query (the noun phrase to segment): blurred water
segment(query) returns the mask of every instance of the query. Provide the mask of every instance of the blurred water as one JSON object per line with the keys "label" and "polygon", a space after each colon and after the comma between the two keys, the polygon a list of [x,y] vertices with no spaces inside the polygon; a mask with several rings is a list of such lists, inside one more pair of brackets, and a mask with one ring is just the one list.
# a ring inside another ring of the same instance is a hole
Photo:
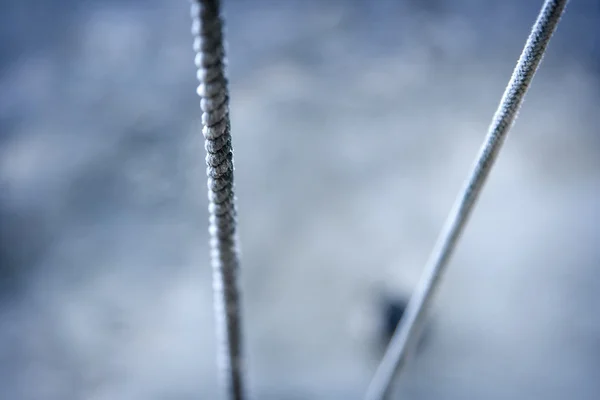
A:
{"label": "blurred water", "polygon": [[[408,294],[474,157],[541,2],[409,1],[231,1],[226,3],[234,139],[242,248],[245,321],[250,384],[257,399],[360,399],[377,363],[378,298],[383,289]],[[210,273],[207,250],[205,172],[187,2],[48,2],[42,10],[30,2],[3,2],[3,39],[0,102],[0,254],[2,302],[0,321],[0,397],[8,399],[173,399],[214,398],[216,391]],[[432,317],[432,334],[427,346],[398,382],[398,394],[414,399],[596,398],[600,321],[595,308],[600,284],[597,217],[599,209],[597,33],[598,1],[572,1],[446,277]]]}

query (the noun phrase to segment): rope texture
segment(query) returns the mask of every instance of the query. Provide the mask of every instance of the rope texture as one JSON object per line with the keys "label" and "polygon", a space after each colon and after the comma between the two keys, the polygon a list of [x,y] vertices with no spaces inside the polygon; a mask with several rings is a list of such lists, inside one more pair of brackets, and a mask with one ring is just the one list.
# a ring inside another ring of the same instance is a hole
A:
{"label": "rope texture", "polygon": [[197,69],[197,78],[200,84],[196,90],[201,99],[200,104],[202,112],[202,132],[205,139],[209,206],[209,226],[215,314],[218,345],[218,363],[221,381],[228,400],[241,400],[246,398],[244,383],[244,370],[242,350],[242,333],[238,277],[239,263],[236,226],[236,214],[233,173],[234,169],[228,103],[229,98],[227,80],[225,76],[225,53],[223,39],[223,21],[221,17],[219,0],[191,0],[192,33],[194,37],[195,62]]}
{"label": "rope texture", "polygon": [[491,123],[488,132],[471,173],[458,197],[427,262],[422,276],[409,303],[404,316],[395,332],[365,396],[365,400],[381,400],[387,397],[393,379],[405,364],[413,349],[423,324],[426,314],[440,281],[483,186],[491,170],[507,134],[513,124],[528,88],[545,52],[547,46],[565,8],[568,0],[546,0],[531,31],[525,46]]}

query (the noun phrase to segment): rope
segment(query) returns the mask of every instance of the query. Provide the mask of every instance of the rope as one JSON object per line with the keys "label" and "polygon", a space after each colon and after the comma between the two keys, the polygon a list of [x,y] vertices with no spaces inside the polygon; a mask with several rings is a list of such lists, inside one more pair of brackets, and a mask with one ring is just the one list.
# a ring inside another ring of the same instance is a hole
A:
{"label": "rope", "polygon": [[233,172],[234,168],[230,129],[227,80],[224,71],[225,54],[223,40],[223,22],[221,17],[219,0],[191,0],[192,33],[194,38],[195,63],[197,67],[197,77],[200,83],[196,92],[201,98],[200,105],[202,112],[202,131],[205,141],[208,182],[209,214],[209,226],[215,314],[218,345],[218,362],[221,382],[229,400],[241,400],[246,397],[243,377],[242,336],[238,282],[239,259],[238,255],[236,225],[236,214]]}
{"label": "rope", "polygon": [[488,132],[471,173],[457,199],[425,267],[425,271],[410,300],[404,316],[395,332],[365,396],[365,400],[382,400],[386,398],[392,381],[397,372],[406,364],[406,360],[413,348],[424,321],[425,316],[444,272],[479,195],[507,134],[513,124],[524,97],[543,56],[549,41],[569,0],[546,0],[531,31],[525,46],[491,123]]}

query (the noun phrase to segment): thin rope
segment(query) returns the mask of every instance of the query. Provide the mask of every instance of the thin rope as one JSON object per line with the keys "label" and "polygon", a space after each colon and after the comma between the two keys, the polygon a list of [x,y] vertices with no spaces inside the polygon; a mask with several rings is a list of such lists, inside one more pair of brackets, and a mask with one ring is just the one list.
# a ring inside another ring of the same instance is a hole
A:
{"label": "thin rope", "polygon": [[440,281],[478,197],[491,170],[507,134],[513,124],[527,90],[544,54],[549,41],[569,0],[546,0],[537,18],[489,128],[488,132],[471,173],[457,199],[444,226],[425,267],[422,277],[416,288],[401,322],[395,332],[365,396],[365,400],[382,400],[386,398],[393,379],[406,363],[408,356],[412,353],[414,346],[422,327],[426,314]]}
{"label": "thin rope", "polygon": [[221,381],[228,400],[240,400],[246,398],[244,380],[244,365],[242,351],[242,333],[238,276],[239,264],[236,225],[236,214],[233,172],[233,151],[231,142],[227,82],[224,69],[225,57],[223,38],[223,23],[220,13],[220,5],[218,0],[191,0],[192,33],[194,37],[195,62],[197,69],[197,77],[200,83],[197,92],[201,99],[203,134],[205,142],[208,183],[210,247],[213,276],[214,307],[218,345],[217,354]]}

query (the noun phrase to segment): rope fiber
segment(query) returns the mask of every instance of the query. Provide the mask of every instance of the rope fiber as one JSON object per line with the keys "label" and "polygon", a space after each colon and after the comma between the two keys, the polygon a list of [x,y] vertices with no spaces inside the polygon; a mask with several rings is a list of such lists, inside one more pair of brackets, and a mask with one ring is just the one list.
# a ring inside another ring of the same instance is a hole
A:
{"label": "rope fiber", "polygon": [[474,166],[462,190],[459,194],[425,266],[424,272],[410,300],[404,315],[396,330],[366,393],[365,400],[382,400],[387,397],[393,379],[404,366],[413,349],[423,324],[428,309],[454,250],[495,161],[507,134],[513,124],[524,97],[544,54],[550,39],[569,0],[545,0],[495,114]]}
{"label": "rope fiber", "polygon": [[206,158],[208,181],[210,247],[213,276],[214,307],[218,345],[217,353],[220,379],[228,400],[241,400],[246,398],[242,345],[242,335],[239,286],[238,279],[239,262],[236,225],[236,214],[233,173],[234,169],[229,116],[229,98],[227,80],[225,76],[225,53],[223,39],[223,25],[219,0],[191,0],[192,33],[194,37],[193,47],[196,54],[195,61],[199,84],[197,92],[201,99],[200,104],[202,112],[202,133],[205,139]]}

